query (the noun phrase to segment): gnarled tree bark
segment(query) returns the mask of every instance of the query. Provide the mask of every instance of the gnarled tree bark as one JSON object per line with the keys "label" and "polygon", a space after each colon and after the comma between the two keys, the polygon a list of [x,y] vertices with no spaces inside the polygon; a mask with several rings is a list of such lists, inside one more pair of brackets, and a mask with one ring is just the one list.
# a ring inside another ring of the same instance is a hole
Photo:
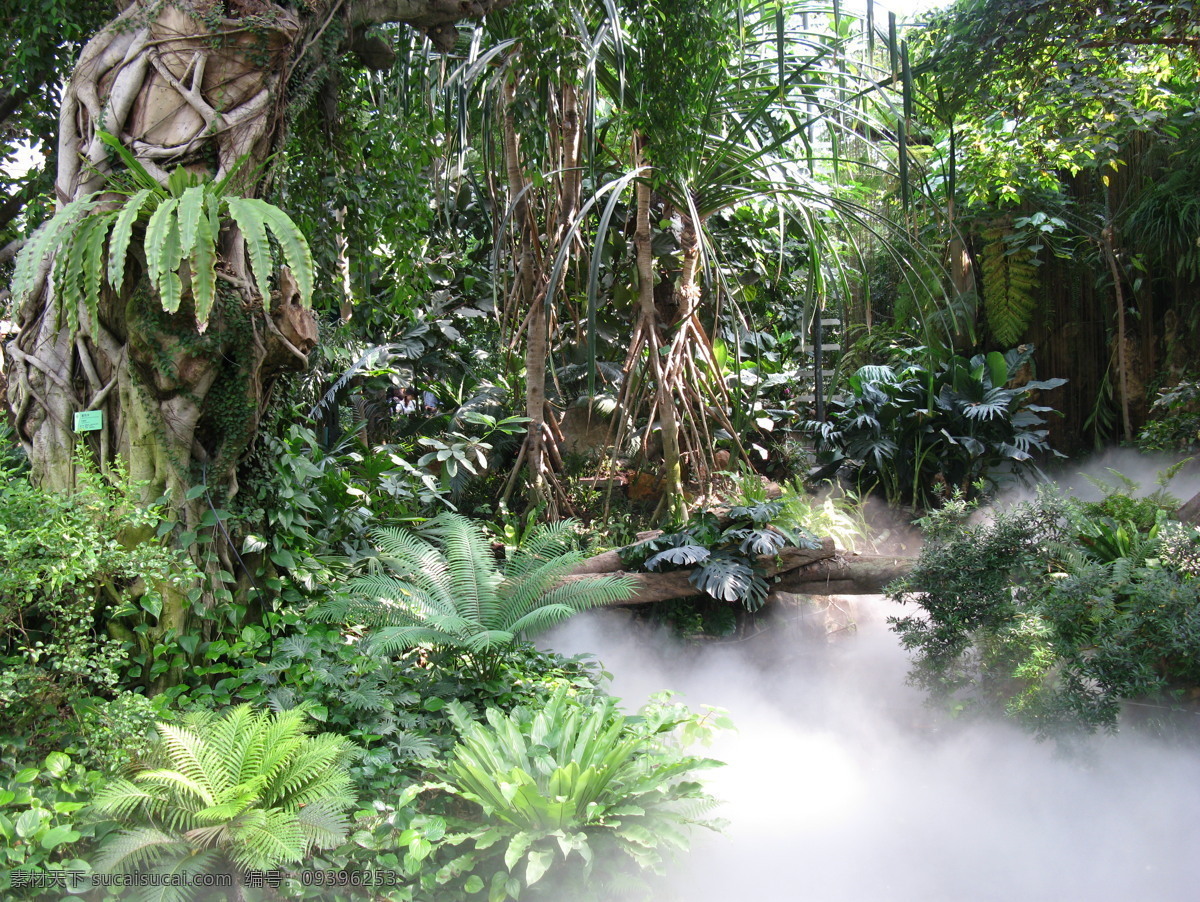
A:
{"label": "gnarled tree bark", "polygon": [[[103,411],[103,428],[85,436],[102,469],[119,459],[147,501],[166,495],[172,499],[184,535],[200,530],[208,502],[188,489],[203,483],[218,500],[236,493],[236,465],[256,432],[260,413],[280,373],[304,365],[317,337],[312,316],[297,304],[298,291],[283,269],[270,298],[259,297],[249,271],[242,236],[227,223],[218,239],[218,296],[206,329],[198,328],[187,291],[178,313],[166,314],[145,277],[146,260],[130,259],[123,290],[102,295],[97,318],[66,316],[48,278],[53,260],[41,261],[40,286],[26,296],[17,313],[18,337],[7,346],[8,401],[36,479],[51,490],[69,490],[75,482],[74,413],[91,410]],[[512,4],[512,0],[132,0],[84,48],[62,99],[55,189],[60,205],[106,188],[124,165],[101,140],[101,131],[111,134],[162,184],[177,167],[218,180],[232,174],[232,191],[253,198],[270,182],[271,156],[281,148],[290,80],[300,67],[320,66],[321,40],[337,20],[346,21],[346,52],[366,25],[405,21],[425,31],[442,49],[453,45],[455,22]],[[183,630],[181,607],[163,612],[161,623]],[[216,565],[233,573],[227,546],[218,541]]]}

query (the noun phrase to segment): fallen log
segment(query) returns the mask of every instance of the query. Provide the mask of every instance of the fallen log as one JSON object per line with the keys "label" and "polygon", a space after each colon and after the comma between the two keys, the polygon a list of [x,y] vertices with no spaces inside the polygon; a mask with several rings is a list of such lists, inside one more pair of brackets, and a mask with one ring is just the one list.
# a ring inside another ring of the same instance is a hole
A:
{"label": "fallen log", "polygon": [[[819,549],[806,549],[788,546],[771,555],[759,556],[758,562],[768,576],[780,579],[770,587],[772,592],[830,595],[837,594],[879,594],[887,583],[908,572],[914,559],[881,555],[847,554],[838,551],[831,540],[825,539]],[[623,575],[634,581],[634,595],[622,604],[642,604],[703,595],[690,581],[693,569],[664,572],[637,572],[625,570],[618,551],[611,551],[591,558],[577,566],[563,581],[571,581],[602,575]]]}
{"label": "fallen log", "polygon": [[875,554],[841,554],[782,574],[779,581],[772,586],[772,591],[827,595],[868,594],[882,594],[888,584],[907,574],[917,558]]}

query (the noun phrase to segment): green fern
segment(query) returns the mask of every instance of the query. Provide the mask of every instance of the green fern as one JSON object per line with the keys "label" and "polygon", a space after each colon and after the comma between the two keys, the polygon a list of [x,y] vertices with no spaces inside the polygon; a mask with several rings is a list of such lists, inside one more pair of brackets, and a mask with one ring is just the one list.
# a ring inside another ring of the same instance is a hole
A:
{"label": "green fern", "polygon": [[92,323],[98,322],[100,299],[106,282],[118,294],[123,289],[132,247],[140,227],[140,245],[148,278],[165,311],[175,314],[183,303],[185,287],[189,290],[199,330],[204,331],[216,296],[218,239],[228,224],[236,225],[245,238],[256,290],[264,300],[270,297],[270,277],[276,261],[271,238],[296,279],[302,306],[311,306],[314,266],[309,246],[297,226],[282,210],[265,201],[226,194],[229,178],[213,183],[181,168],[171,174],[164,189],[114,137],[101,135],[127,165],[103,190],[69,203],[38,230],[17,258],[11,294],[18,305],[39,287],[41,262],[55,254],[50,280],[71,331],[79,330],[79,309],[85,309]]}
{"label": "green fern", "polygon": [[984,306],[989,328],[998,343],[1004,346],[1014,346],[1019,343],[1029,325],[1038,306],[1037,293],[1039,286],[1036,255],[1029,249],[1012,246],[1009,237],[1011,231],[1007,226],[1001,225],[983,231],[982,236],[987,242],[982,249],[981,267],[983,278]]}
{"label": "green fern", "polygon": [[97,867],[110,871],[155,868],[158,872],[189,868],[201,860],[209,869],[225,862],[240,870],[267,869],[301,861],[315,848],[329,848],[343,841],[349,828],[344,812],[356,802],[344,762],[354,747],[346,738],[329,734],[308,737],[305,712],[257,713],[244,704],[218,719],[210,712],[191,715],[182,726],[158,723],[160,742],[149,764],[130,779],[116,779],[101,790],[94,802],[97,811],[129,825],[103,846]]}
{"label": "green fern", "polygon": [[384,527],[373,534],[379,553],[371,572],[350,582],[348,598],[320,610],[325,617],[354,619],[376,628],[371,642],[388,652],[425,644],[462,654],[481,679],[493,676],[503,653],[524,637],[533,636],[578,612],[594,606],[621,601],[631,595],[631,580],[607,576],[563,582],[563,578],[584,558],[584,553],[570,549],[570,522],[538,527],[502,568],[495,563],[487,537],[478,525],[458,514],[444,513],[426,526],[427,539],[409,531]]}

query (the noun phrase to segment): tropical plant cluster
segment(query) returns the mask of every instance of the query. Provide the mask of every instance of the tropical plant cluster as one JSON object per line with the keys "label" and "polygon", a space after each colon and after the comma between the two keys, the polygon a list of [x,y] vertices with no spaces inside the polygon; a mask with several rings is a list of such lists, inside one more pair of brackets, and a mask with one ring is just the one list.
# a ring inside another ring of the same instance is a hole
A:
{"label": "tropical plant cluster", "polygon": [[1050,451],[1043,415],[1053,409],[1033,402],[1039,393],[1062,386],[1064,379],[1035,380],[1021,377],[1033,355],[1032,347],[965,358],[953,356],[932,368],[919,359],[898,366],[872,365],[861,368],[847,380],[852,394],[833,403],[828,420],[809,424],[815,435],[822,472],[827,475],[847,468],[860,492],[880,489],[889,501],[928,506],[956,492],[969,496],[1037,475],[1037,461]]}
{"label": "tropical plant cluster", "polygon": [[[978,522],[968,508],[1016,480],[1034,478],[1054,447],[1122,439],[1159,452],[1194,447],[1200,403],[1188,356],[1198,339],[1196,16],[1189,4],[1088,5],[1074,0],[964,0],[916,30],[881,13],[811,0],[367,2],[43,3],[18,12],[0,50],[0,328],[4,333],[0,540],[0,896],[54,897],[14,874],[206,868],[234,877],[244,899],[637,898],[696,828],[719,826],[699,775],[714,763],[691,749],[727,721],[662,700],[627,715],[607,693],[602,664],[536,649],[538,632],[629,591],[622,578],[569,579],[588,554],[631,545],[629,567],[686,571],[704,600],[666,606],[683,631],[725,632],[766,603],[769,559],[786,545],[867,543],[861,503],[873,494],[908,513],[930,509],[925,556],[895,594],[925,612],[896,622],[922,682],[966,709],[999,705],[1040,731],[1110,728],[1127,701],[1170,709],[1196,689],[1198,538],[1163,495],[1144,501],[1123,483],[1096,505],[1044,496]],[[388,885],[352,886],[349,874],[390,874]],[[33,147],[34,169],[9,171]]]}

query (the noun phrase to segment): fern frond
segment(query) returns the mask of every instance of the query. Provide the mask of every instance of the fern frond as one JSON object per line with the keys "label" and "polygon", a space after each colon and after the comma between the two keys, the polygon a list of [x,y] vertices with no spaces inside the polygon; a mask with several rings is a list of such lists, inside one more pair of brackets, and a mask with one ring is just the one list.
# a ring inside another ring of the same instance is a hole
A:
{"label": "fern frond", "polygon": [[[212,781],[210,770],[210,762],[203,739],[191,730],[160,722],[156,725],[157,731],[171,761],[182,780],[175,782],[193,787],[197,795],[208,806],[216,803],[217,790]],[[168,771],[153,771],[149,774],[166,773]],[[147,779],[147,774],[141,774],[138,778]]]}
{"label": "fern frond", "polygon": [[999,343],[1006,346],[1019,344],[1037,308],[1038,273],[1034,254],[1030,250],[1010,248],[1008,240],[1009,231],[1004,226],[985,230],[983,237],[988,240],[982,251],[981,267],[983,278],[984,306],[989,328]]}
{"label": "fern frond", "polygon": [[333,848],[343,842],[349,830],[349,821],[342,811],[327,802],[317,801],[299,810],[297,820],[306,840],[307,846],[322,849]]}
{"label": "fern frond", "polygon": [[82,218],[90,214],[99,204],[99,193],[91,193],[67,204],[49,220],[36,230],[17,256],[10,291],[14,305],[19,308],[34,288],[41,264],[65,242],[69,239]]}
{"label": "fern frond", "polygon": [[172,213],[167,218],[164,232],[159,245],[151,247],[147,244],[145,249],[147,258],[157,257],[156,269],[159,277],[155,280],[159,292],[163,309],[170,313],[176,312],[179,308],[182,297],[182,283],[178,271],[183,259],[180,238],[180,230],[177,216]]}
{"label": "fern frond", "polygon": [[195,315],[200,331],[204,331],[216,296],[216,246],[217,236],[206,217],[201,217],[198,222],[195,245],[190,254],[189,261],[191,290],[195,308]]}
{"label": "fern frond", "polygon": [[79,240],[84,244],[83,259],[84,302],[94,329],[99,323],[99,306],[103,285],[105,268],[104,263],[104,251],[109,229],[117,216],[115,211],[91,217],[82,225]]}
{"label": "fern frond", "polygon": [[159,268],[164,258],[162,251],[164,242],[169,226],[173,223],[177,226],[174,213],[179,200],[171,198],[159,205],[151,215],[143,241],[147,265],[147,274],[152,284],[159,285],[162,274]]}
{"label": "fern frond", "polygon": [[179,198],[177,216],[179,225],[180,248],[182,256],[186,257],[191,255],[197,242],[199,225],[204,212],[207,187],[200,185],[193,185],[185,190]]}
{"label": "fern frond", "polygon": [[109,873],[124,870],[140,870],[168,854],[186,851],[186,845],[180,836],[168,833],[153,827],[143,827],[137,829],[122,831],[105,843],[94,863],[96,870]]}
{"label": "fern frond", "polygon": [[489,625],[495,615],[496,602],[495,593],[499,581],[489,544],[479,526],[459,514],[445,512],[429,523],[429,530],[440,542],[450,577],[452,598],[459,613],[482,624]]}

